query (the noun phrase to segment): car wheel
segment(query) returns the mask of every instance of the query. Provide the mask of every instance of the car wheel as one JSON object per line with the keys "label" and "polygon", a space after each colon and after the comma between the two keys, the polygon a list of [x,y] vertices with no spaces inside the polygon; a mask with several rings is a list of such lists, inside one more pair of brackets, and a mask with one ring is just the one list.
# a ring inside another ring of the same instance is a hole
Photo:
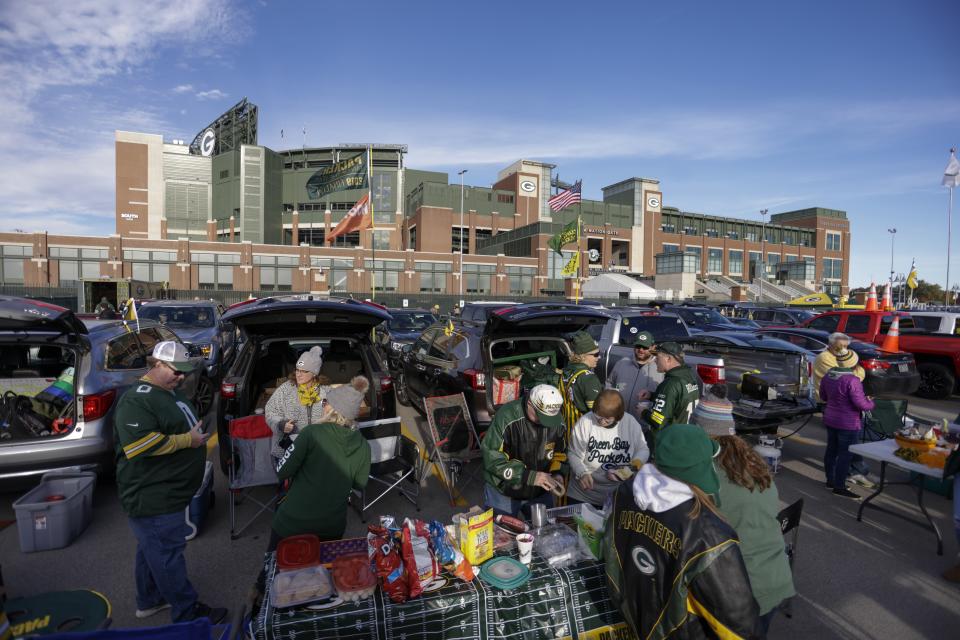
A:
{"label": "car wheel", "polygon": [[198,411],[201,417],[205,416],[212,404],[214,389],[212,381],[205,376],[201,376],[197,386],[195,398],[195,402]]}
{"label": "car wheel", "polygon": [[947,366],[935,363],[919,363],[918,368],[921,378],[919,388],[916,393],[919,397],[930,399],[948,399],[953,392],[956,381],[954,375]]}
{"label": "car wheel", "polygon": [[400,373],[397,378],[397,383],[395,386],[395,393],[397,401],[404,406],[410,406],[410,397],[409,397],[406,385],[406,379],[404,374]]}

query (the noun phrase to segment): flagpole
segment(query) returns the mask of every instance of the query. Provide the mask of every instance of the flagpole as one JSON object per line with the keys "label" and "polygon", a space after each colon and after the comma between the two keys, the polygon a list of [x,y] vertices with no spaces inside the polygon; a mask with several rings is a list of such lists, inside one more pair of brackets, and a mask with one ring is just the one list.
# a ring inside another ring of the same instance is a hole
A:
{"label": "flagpole", "polygon": [[371,252],[372,258],[371,281],[371,300],[375,300],[376,287],[375,284],[376,273],[375,254],[375,218],[374,205],[372,195],[372,146],[368,144],[368,156],[367,160],[368,180],[368,198],[370,210],[371,222]]}
{"label": "flagpole", "polygon": [[576,244],[577,250],[577,272],[575,278],[575,304],[579,304],[580,282],[580,272],[582,267],[580,258],[581,222],[581,218],[578,214],[577,223],[577,240]]}
{"label": "flagpole", "polygon": [[949,192],[948,219],[948,236],[947,251],[946,274],[945,299],[945,304],[949,306],[950,288],[950,263],[951,243],[952,221],[953,195],[954,188],[952,186],[948,188]]}

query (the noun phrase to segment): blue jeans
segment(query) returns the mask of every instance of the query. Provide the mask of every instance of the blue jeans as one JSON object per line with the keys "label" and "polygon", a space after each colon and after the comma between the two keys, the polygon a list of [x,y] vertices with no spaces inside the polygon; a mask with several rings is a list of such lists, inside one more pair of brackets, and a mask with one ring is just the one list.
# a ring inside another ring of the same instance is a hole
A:
{"label": "blue jeans", "polygon": [[960,543],[960,473],[954,476],[953,497],[953,516],[955,528],[955,533],[958,543]]}
{"label": "blue jeans", "polygon": [[489,484],[484,484],[484,506],[487,508],[493,508],[495,515],[501,514],[517,517],[521,510],[525,505],[537,503],[543,504],[550,508],[554,507],[554,497],[552,493],[545,491],[540,497],[525,500],[515,499],[509,497],[502,494]]}
{"label": "blue jeans", "polygon": [[138,609],[145,610],[168,602],[171,606],[171,616],[174,623],[189,620],[198,596],[188,578],[184,554],[188,529],[185,520],[184,512],[180,510],[175,513],[127,519],[138,543],[135,562],[136,600]]}
{"label": "blue jeans", "polygon": [[827,445],[824,460],[824,467],[826,478],[826,483],[837,489],[844,489],[849,473],[852,455],[849,451],[850,446],[857,443],[859,439],[859,431],[852,430],[838,429],[827,427]]}

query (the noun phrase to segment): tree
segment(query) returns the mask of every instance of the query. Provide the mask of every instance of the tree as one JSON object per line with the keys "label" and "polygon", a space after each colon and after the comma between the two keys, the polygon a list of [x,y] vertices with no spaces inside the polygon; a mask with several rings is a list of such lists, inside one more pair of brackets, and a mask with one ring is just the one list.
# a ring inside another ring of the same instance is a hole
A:
{"label": "tree", "polygon": [[919,279],[917,288],[913,290],[913,296],[918,302],[943,303],[945,298],[944,292],[940,284],[930,283],[924,280]]}

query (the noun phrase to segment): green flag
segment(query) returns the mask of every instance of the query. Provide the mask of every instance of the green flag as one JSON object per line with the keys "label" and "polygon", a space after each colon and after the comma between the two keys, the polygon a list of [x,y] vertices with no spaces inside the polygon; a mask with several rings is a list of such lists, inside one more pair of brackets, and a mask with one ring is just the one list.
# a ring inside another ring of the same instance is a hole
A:
{"label": "green flag", "polygon": [[552,237],[548,242],[548,246],[555,251],[562,255],[561,249],[568,244],[579,240],[579,217],[569,223],[557,234]]}

